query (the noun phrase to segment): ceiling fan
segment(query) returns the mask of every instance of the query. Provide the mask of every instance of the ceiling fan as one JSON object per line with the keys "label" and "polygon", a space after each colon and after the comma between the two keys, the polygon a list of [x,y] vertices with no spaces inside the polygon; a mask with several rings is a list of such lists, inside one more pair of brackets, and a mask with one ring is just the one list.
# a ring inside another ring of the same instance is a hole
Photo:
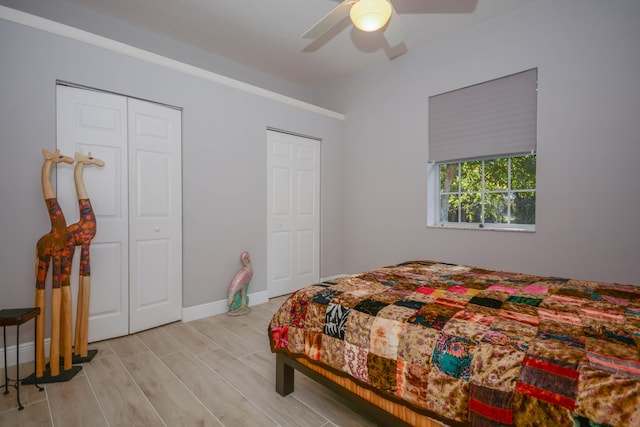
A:
{"label": "ceiling fan", "polygon": [[383,34],[390,47],[398,46],[406,40],[406,36],[401,22],[395,10],[389,0],[344,0],[300,37],[310,39],[315,39],[324,33],[343,19],[349,14],[352,21],[358,29],[369,32],[378,30],[386,25]]}

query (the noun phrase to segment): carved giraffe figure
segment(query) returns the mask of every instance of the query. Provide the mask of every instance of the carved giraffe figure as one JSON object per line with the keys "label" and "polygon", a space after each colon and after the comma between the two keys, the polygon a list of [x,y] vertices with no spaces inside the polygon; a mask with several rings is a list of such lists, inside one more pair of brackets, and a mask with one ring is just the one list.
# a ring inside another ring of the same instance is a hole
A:
{"label": "carved giraffe figure", "polygon": [[[62,155],[58,149],[54,154],[43,148],[42,153],[44,160],[41,175],[41,181],[43,194],[51,222],[51,231],[40,238],[37,243],[36,250],[36,292],[35,305],[41,309],[36,321],[36,377],[43,377],[45,365],[44,344],[45,290],[45,282],[50,262],[52,267],[52,325],[50,349],[50,364],[51,376],[59,375],[60,341],[60,325],[61,293],[68,293],[70,299],[70,290],[68,277],[64,277],[64,266],[71,262],[68,256],[68,236],[65,218],[59,205],[51,181],[51,170],[53,164],[62,163],[73,164],[74,160],[70,157]],[[69,366],[71,363],[71,348],[65,349],[65,353],[69,353]],[[60,289],[65,282],[64,290]],[[65,367],[67,362],[65,355]]]}
{"label": "carved giraffe figure", "polygon": [[85,165],[95,165],[101,167],[105,166],[103,161],[92,157],[91,153],[85,155],[75,152],[76,164],[74,170],[74,178],[80,213],[78,222],[69,226],[67,230],[69,234],[70,255],[72,259],[76,245],[81,247],[79,274],[76,321],[74,345],[74,354],[84,357],[88,356],[88,326],[90,291],[90,244],[96,233],[96,218],[87,193],[83,177],[83,170]]}

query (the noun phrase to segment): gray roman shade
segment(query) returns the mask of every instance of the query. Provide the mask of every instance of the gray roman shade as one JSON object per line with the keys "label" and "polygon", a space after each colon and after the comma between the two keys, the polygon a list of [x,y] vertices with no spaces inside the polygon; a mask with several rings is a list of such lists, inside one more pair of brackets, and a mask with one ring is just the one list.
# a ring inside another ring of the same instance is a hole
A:
{"label": "gray roman shade", "polygon": [[536,146],[537,107],[537,68],[456,90],[429,97],[429,162],[446,162],[470,159],[497,157],[535,152]]}

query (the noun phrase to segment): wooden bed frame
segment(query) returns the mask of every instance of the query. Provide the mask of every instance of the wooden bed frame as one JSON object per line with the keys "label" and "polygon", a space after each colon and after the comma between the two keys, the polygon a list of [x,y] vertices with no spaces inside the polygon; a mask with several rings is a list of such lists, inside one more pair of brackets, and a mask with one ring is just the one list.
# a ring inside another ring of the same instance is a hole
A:
{"label": "wooden bed frame", "polygon": [[[281,353],[276,353],[276,390],[281,396],[285,396],[294,391],[294,372],[297,370],[322,385],[333,391],[347,400],[354,411],[380,426],[399,427],[441,427],[446,425],[422,413],[417,412],[402,404],[386,399],[369,389],[363,387],[349,378],[335,374],[302,358],[293,358]],[[465,425],[459,423],[455,423],[451,425]]]}

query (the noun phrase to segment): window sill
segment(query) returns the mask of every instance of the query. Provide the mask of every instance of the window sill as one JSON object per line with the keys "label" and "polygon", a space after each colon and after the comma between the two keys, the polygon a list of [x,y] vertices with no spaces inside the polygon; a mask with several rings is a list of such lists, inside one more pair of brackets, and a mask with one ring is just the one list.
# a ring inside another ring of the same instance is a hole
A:
{"label": "window sill", "polygon": [[434,229],[446,229],[463,230],[486,231],[514,232],[535,233],[535,226],[510,227],[502,226],[497,226],[490,224],[484,224],[481,226],[478,224],[449,224],[439,223],[441,224],[428,225],[427,228]]}

